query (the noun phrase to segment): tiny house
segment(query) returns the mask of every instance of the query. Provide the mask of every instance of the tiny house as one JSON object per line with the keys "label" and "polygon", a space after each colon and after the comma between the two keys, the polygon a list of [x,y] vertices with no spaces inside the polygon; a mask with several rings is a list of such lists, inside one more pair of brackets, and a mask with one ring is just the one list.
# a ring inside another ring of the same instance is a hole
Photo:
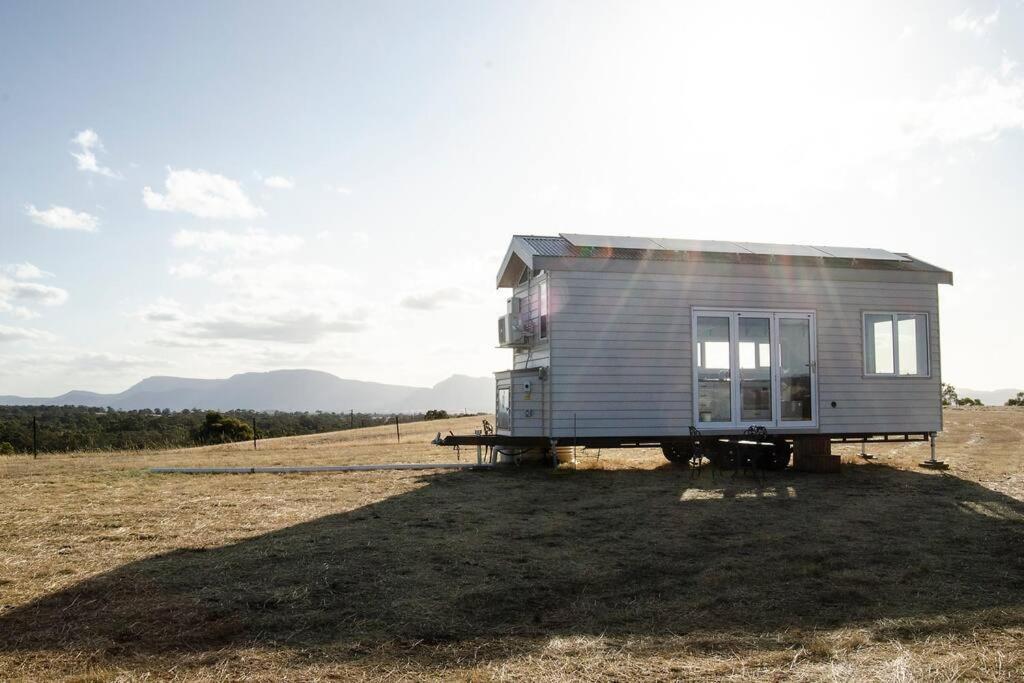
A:
{"label": "tiny house", "polygon": [[665,444],[685,439],[691,426],[710,434],[740,434],[750,426],[762,426],[777,439],[805,436],[858,439],[913,435],[926,439],[941,429],[938,284],[952,284],[952,273],[905,254],[879,249],[562,234],[555,236],[513,236],[497,275],[497,287],[510,290],[506,309],[498,321],[497,343],[511,352],[511,367],[496,374],[496,435],[509,443],[568,442],[614,445]]}

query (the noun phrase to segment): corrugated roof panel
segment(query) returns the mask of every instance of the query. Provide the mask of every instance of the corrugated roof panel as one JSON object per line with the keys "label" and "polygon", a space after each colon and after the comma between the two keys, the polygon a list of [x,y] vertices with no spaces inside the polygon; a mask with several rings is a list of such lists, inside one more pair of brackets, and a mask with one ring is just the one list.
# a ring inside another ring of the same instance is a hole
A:
{"label": "corrugated roof panel", "polygon": [[660,250],[664,248],[653,239],[641,237],[573,234],[560,233],[561,236],[575,246],[580,247],[611,248],[620,249]]}
{"label": "corrugated roof panel", "polygon": [[572,256],[576,254],[571,244],[566,240],[561,237],[539,236],[523,236],[522,238],[538,255],[547,256]]}
{"label": "corrugated roof panel", "polygon": [[880,249],[868,248],[835,247],[827,246],[818,246],[816,248],[824,252],[828,256],[838,258],[868,260],[893,261],[908,261],[911,260],[888,251]]}

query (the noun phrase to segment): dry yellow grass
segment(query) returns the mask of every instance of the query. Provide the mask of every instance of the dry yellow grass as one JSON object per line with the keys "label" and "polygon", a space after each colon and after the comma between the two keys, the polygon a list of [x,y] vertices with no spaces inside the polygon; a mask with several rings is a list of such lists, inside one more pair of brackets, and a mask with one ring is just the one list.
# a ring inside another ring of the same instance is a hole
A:
{"label": "dry yellow grass", "polygon": [[881,456],[872,465],[858,461],[856,446],[843,447],[848,465],[840,476],[772,472],[760,488],[750,478],[693,479],[652,451],[606,451],[581,458],[580,469],[473,472],[383,472],[289,475],[152,475],[148,465],[287,464],[451,461],[453,453],[427,444],[437,430],[470,431],[476,418],[403,426],[403,444],[394,444],[393,427],[263,442],[257,454],[247,445],[137,454],[105,453],[0,459],[0,679],[397,679],[452,678],[483,680],[589,679],[868,680],[1024,679],[1024,409],[948,410],[939,456],[952,465],[947,473],[920,470],[915,464],[928,455],[925,443],[869,447]]}

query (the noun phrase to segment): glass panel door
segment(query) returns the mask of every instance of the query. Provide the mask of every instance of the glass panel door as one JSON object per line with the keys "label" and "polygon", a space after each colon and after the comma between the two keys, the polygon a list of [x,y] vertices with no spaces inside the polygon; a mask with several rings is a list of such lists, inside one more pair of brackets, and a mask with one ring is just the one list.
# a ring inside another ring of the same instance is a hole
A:
{"label": "glass panel door", "polygon": [[738,315],[738,355],[740,422],[773,423],[772,363],[771,340],[771,317],[742,314]]}
{"label": "glass panel door", "polygon": [[812,427],[817,425],[815,317],[813,312],[736,311],[695,309],[693,313],[693,418],[696,424],[714,428],[742,428],[754,424],[770,427]]}
{"label": "glass panel door", "polygon": [[501,387],[497,389],[496,400],[495,423],[496,429],[507,430],[511,430],[511,424],[510,389],[507,387]]}
{"label": "glass panel door", "polygon": [[813,424],[816,420],[816,411],[815,407],[816,395],[814,376],[816,362],[813,340],[813,317],[808,314],[777,314],[777,323],[779,346],[779,416],[781,422],[790,424],[799,423]]}
{"label": "glass panel door", "polygon": [[695,323],[695,355],[697,394],[697,415],[699,423],[731,423],[733,419],[732,412],[732,380],[731,315],[697,315]]}

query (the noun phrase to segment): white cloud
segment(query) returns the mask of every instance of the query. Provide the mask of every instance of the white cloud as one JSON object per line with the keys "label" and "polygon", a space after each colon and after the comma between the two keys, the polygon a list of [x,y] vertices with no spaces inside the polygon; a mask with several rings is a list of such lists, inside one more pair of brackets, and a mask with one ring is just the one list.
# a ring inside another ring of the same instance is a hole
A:
{"label": "white cloud", "polygon": [[67,291],[60,288],[33,282],[26,282],[11,280],[0,275],[0,302],[7,301],[15,301],[30,304],[35,304],[47,306],[56,306],[65,303],[68,297]]}
{"label": "white cloud", "polygon": [[[704,209],[735,204],[740,196],[749,202],[784,205],[797,203],[809,192],[831,192],[851,182],[866,184],[886,196],[900,189],[910,189],[922,175],[908,171],[897,185],[889,174],[893,171],[905,172],[902,166],[918,158],[942,158],[971,145],[990,143],[1006,132],[1024,130],[1024,78],[1015,75],[1001,76],[998,70],[971,69],[959,71],[953,80],[928,97],[842,102],[809,98],[801,104],[800,125],[775,137],[738,133],[755,151],[749,153],[750,165],[736,172],[737,187],[722,187],[709,173],[688,176],[687,192],[679,194],[675,202],[682,206]],[[787,152],[798,146],[804,152],[798,156]]]}
{"label": "white cloud", "polygon": [[276,261],[259,265],[227,266],[210,270],[208,276],[210,281],[237,294],[287,307],[299,301],[317,300],[325,311],[351,308],[354,298],[348,293],[358,282],[345,271],[332,266],[310,263],[298,263],[287,261]]}
{"label": "white cloud", "polygon": [[98,218],[86,212],[77,212],[67,207],[52,205],[49,209],[41,210],[31,204],[26,206],[26,213],[34,223],[53,229],[78,230],[88,232],[95,232],[99,224]]}
{"label": "white cloud", "polygon": [[445,287],[437,290],[408,295],[399,302],[402,307],[417,310],[435,310],[456,303],[464,302],[470,299],[469,293],[464,290],[454,287]]}
{"label": "white cloud", "polygon": [[1024,78],[1002,78],[990,74],[980,69],[969,69],[961,72],[953,84],[941,90],[935,100],[921,104],[917,112],[919,126],[912,139],[934,140],[946,144],[967,141],[991,141],[1003,130],[1024,128]]}
{"label": "white cloud", "polygon": [[226,344],[216,341],[203,341],[199,340],[170,337],[160,337],[148,340],[147,344],[160,347],[172,349],[215,349],[224,348]]}
{"label": "white cloud", "polygon": [[103,144],[96,132],[90,129],[85,129],[77,134],[71,141],[78,146],[78,151],[72,151],[71,155],[76,159],[78,170],[96,173],[110,178],[121,179],[121,175],[107,167],[99,166],[95,151],[104,151]]}
{"label": "white cloud", "polygon": [[951,29],[957,32],[970,32],[977,36],[985,34],[999,19],[1000,9],[997,7],[991,14],[987,15],[974,14],[969,8],[956,17],[949,20],[948,24]]}
{"label": "white cloud", "polygon": [[191,261],[178,264],[172,264],[167,271],[174,276],[183,279],[188,279],[201,277],[207,273],[206,269],[203,264],[197,261]]}
{"label": "white cloud", "polygon": [[0,325],[0,343],[18,341],[43,341],[53,339],[52,335],[44,331],[30,328],[15,327]]}
{"label": "white cloud", "polygon": [[154,303],[145,307],[139,311],[139,315],[144,321],[161,323],[168,322],[178,322],[184,320],[186,316],[180,304],[176,301],[172,299],[161,297]]}
{"label": "white cloud", "polygon": [[201,252],[210,253],[224,252],[226,256],[251,256],[276,255],[295,250],[303,244],[303,239],[295,235],[275,235],[264,230],[250,229],[244,232],[233,233],[222,230],[201,231],[197,230],[179,230],[172,238],[172,243],[175,247],[185,249],[195,249]]}
{"label": "white cloud", "polygon": [[264,185],[273,189],[293,189],[295,185],[294,181],[284,176],[270,176],[263,180]]}
{"label": "white cloud", "polygon": [[29,263],[0,265],[0,313],[6,313],[21,319],[32,319],[40,315],[29,306],[60,306],[68,300],[68,292],[61,288],[30,281],[36,279],[53,275]]}
{"label": "white cloud", "polygon": [[58,363],[72,367],[77,370],[87,372],[108,372],[141,367],[147,367],[163,364],[159,361],[135,356],[114,354],[106,352],[89,352],[62,359],[55,359]]}
{"label": "white cloud", "polygon": [[1008,78],[1017,66],[1019,64],[1010,58],[1004,50],[1001,61],[1000,70],[1000,75],[1004,78]]}
{"label": "white cloud", "polygon": [[35,311],[23,306],[11,306],[3,302],[0,302],[0,312],[5,312],[9,313],[16,318],[23,320],[28,320],[41,317],[41,315]]}
{"label": "white cloud", "polygon": [[259,310],[236,309],[230,312],[224,312],[191,319],[183,331],[185,336],[209,339],[224,339],[279,342],[304,344],[315,342],[332,333],[353,333],[366,329],[365,321],[353,318],[347,319],[327,315],[314,311],[280,311],[267,313]]}
{"label": "white cloud", "polygon": [[353,191],[350,187],[344,186],[335,186],[330,188],[336,192],[343,195],[351,195]]}
{"label": "white cloud", "polygon": [[154,210],[176,212],[186,212],[202,218],[235,219],[249,219],[264,215],[264,210],[253,204],[238,182],[218,174],[210,173],[203,170],[175,170],[169,168],[165,184],[165,193],[161,194],[154,191],[148,186],[143,189],[143,201],[147,208]]}
{"label": "white cloud", "polygon": [[357,333],[367,328],[367,310],[352,303],[358,300],[352,293],[358,282],[345,272],[331,266],[272,260],[268,262],[229,264],[211,262],[195,275],[204,278],[219,291],[218,302],[186,309],[168,300],[161,300],[139,312],[143,318],[161,325],[165,339],[175,339],[183,345],[195,345],[194,340],[219,340],[235,342],[278,342],[288,344],[312,344],[338,334]]}
{"label": "white cloud", "polygon": [[0,267],[0,271],[16,279],[41,279],[47,277],[52,277],[53,273],[42,270],[33,264],[28,262],[14,264],[8,264]]}

